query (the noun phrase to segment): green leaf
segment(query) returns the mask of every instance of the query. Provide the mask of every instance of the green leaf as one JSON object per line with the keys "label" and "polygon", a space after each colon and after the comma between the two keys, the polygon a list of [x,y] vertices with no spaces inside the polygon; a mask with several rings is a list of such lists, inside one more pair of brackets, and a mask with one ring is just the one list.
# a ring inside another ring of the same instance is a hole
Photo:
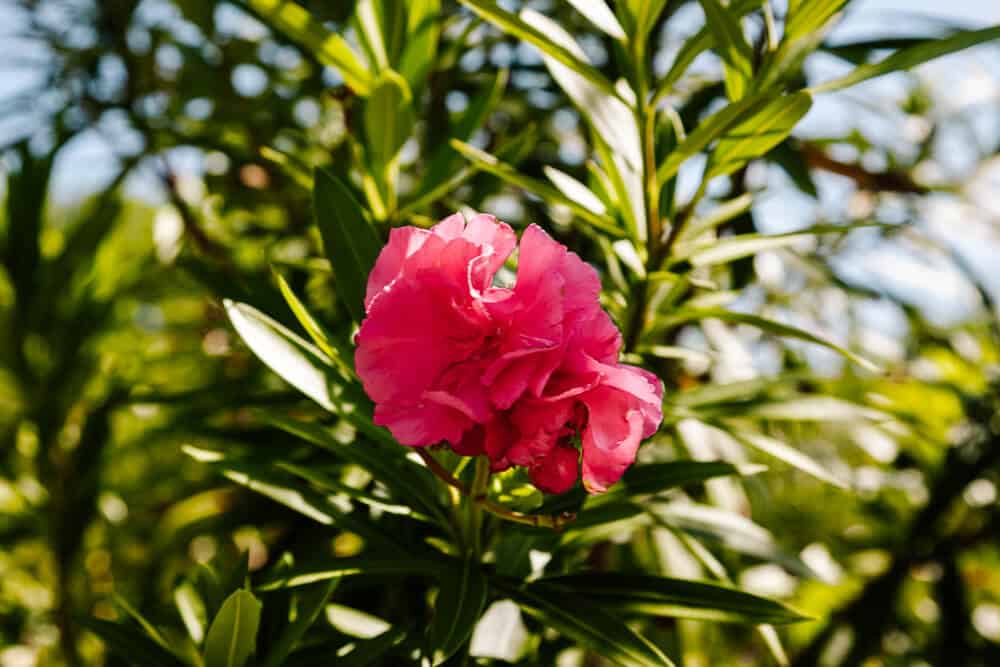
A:
{"label": "green leaf", "polygon": [[653,644],[630,628],[620,616],[612,613],[583,596],[570,592],[562,592],[556,597],[544,588],[529,584],[524,589],[501,582],[496,582],[497,586],[513,599],[529,614],[538,618],[546,625],[622,667],[672,667],[673,663]]}
{"label": "green leaf", "polygon": [[485,605],[488,591],[488,583],[480,564],[472,559],[466,559],[460,568],[442,568],[439,591],[435,604],[434,614],[428,632],[428,645],[433,667],[437,667],[457,652],[469,639]]}
{"label": "green leaf", "polygon": [[407,81],[399,74],[391,70],[385,70],[379,76],[369,97],[366,102],[364,112],[364,124],[366,141],[373,164],[382,169],[391,163],[411,134],[415,120],[412,107],[412,95]]}
{"label": "green leaf", "polygon": [[826,82],[812,88],[813,92],[818,93],[836,91],[879,76],[898,71],[911,69],[930,60],[966,49],[979,44],[1000,39],[1000,25],[978,30],[959,32],[944,38],[897,51],[879,62],[858,67],[845,76]]}
{"label": "green leaf", "polygon": [[81,625],[101,638],[110,651],[129,663],[141,667],[185,667],[183,662],[152,639],[135,627],[95,618],[84,618],[79,621]]}
{"label": "green leaf", "polygon": [[801,91],[794,94],[780,97],[768,103],[747,119],[731,127],[720,140],[710,158],[706,171],[706,178],[728,174],[743,166],[749,160],[761,157],[786,138],[812,106],[812,95],[806,91]]}
{"label": "green leaf", "polygon": [[[592,126],[597,137],[614,149],[614,156],[621,158],[632,171],[639,171],[642,167],[642,157],[639,132],[635,115],[630,107],[616,90],[606,90],[576,70],[543,50],[543,59],[552,76]],[[540,33],[544,33],[550,41],[576,56],[578,62],[586,62],[586,55],[571,34],[555,21],[540,13],[526,8],[520,15],[524,22]]]}
{"label": "green leaf", "polygon": [[364,556],[359,557],[328,559],[280,569],[264,579],[257,589],[267,591],[300,586],[342,577],[363,575],[370,576],[400,576],[436,574],[442,566],[440,562],[406,556],[394,559]]}
{"label": "green leaf", "polygon": [[377,6],[375,0],[357,0],[354,17],[354,25],[358,39],[366,52],[376,74],[390,67],[390,60],[383,32],[382,12],[383,6],[380,1]]}
{"label": "green leaf", "polygon": [[305,10],[297,4],[288,0],[242,0],[244,4],[269,24],[306,48],[322,63],[336,68],[343,76],[346,84],[358,95],[367,96],[370,92],[373,84],[372,73],[365,68],[346,40],[325,28]]}
{"label": "green leaf", "polygon": [[667,4],[667,0],[623,0],[624,8],[632,24],[635,33],[630,36],[632,40],[640,40],[644,43],[646,38],[654,27],[660,15]]}
{"label": "green leaf", "polygon": [[408,0],[407,5],[407,32],[406,43],[400,59],[399,71],[404,76],[413,92],[418,94],[434,64],[439,38],[441,5],[439,0]]}
{"label": "green leaf", "polygon": [[806,0],[798,3],[793,0],[790,4],[784,32],[783,42],[790,43],[806,38],[824,28],[831,18],[847,4],[848,0]]}
{"label": "green leaf", "polygon": [[283,326],[249,305],[225,300],[224,306],[234,328],[247,345],[261,361],[290,384],[328,410],[336,411],[330,390],[331,363],[321,351]]}
{"label": "green leaf", "polygon": [[622,41],[627,40],[627,35],[615,16],[604,0],[567,0],[575,9],[596,27],[612,38]]}
{"label": "green leaf", "polygon": [[553,167],[547,165],[543,167],[543,171],[548,178],[566,197],[591,211],[596,215],[603,216],[607,213],[607,209],[595,193],[582,183],[568,174]]}
{"label": "green leaf", "polygon": [[353,650],[337,660],[336,667],[368,667],[373,664],[377,664],[377,660],[403,641],[407,635],[407,631],[400,627],[394,626],[373,638],[356,642]]}
{"label": "green leaf", "polygon": [[762,403],[748,407],[744,416],[780,421],[843,421],[848,422],[858,420],[886,421],[892,418],[886,413],[831,396],[801,396],[796,398],[772,402]]}
{"label": "green leaf", "polygon": [[564,592],[585,596],[603,608],[609,607],[646,615],[686,618],[711,621],[756,624],[784,624],[802,621],[808,618],[778,601],[744,592],[734,588],[706,582],[635,574],[623,574],[607,572],[586,572],[540,579],[532,585],[535,590],[547,589],[553,599],[559,599]]}
{"label": "green leaf", "polygon": [[393,442],[367,441],[344,444],[335,439],[328,429],[319,424],[292,419],[281,413],[261,410],[254,413],[263,421],[335,454],[340,458],[361,466],[393,493],[395,497],[428,515],[437,517],[447,523],[447,518],[437,499],[437,482],[426,468],[408,459],[404,448]]}
{"label": "green leaf", "polygon": [[460,2],[502,30],[537,47],[544,55],[553,59],[590,82],[606,95],[613,97],[618,97],[614,87],[598,70],[580,58],[580,53],[574,53],[563,45],[554,42],[546,32],[524,20],[524,15],[519,17],[503,9],[493,0],[460,0]]}
{"label": "green leaf", "polygon": [[[668,72],[659,83],[656,98],[660,99],[671,91],[672,87],[681,77],[698,55],[712,48],[715,44],[715,37],[716,31],[707,25],[687,40],[678,52]],[[735,20],[756,9],[761,5],[763,0],[738,0],[731,3],[726,11]],[[634,0],[644,4],[647,0]]]}
{"label": "green leaf", "polygon": [[273,273],[282,295],[295,317],[322,352],[338,365],[342,373],[346,371],[349,379],[351,372],[349,366],[344,369],[345,363],[331,342],[332,337],[322,324],[315,318],[292,290],[282,275],[274,271]]}
{"label": "green leaf", "polygon": [[[744,194],[722,203],[715,207],[709,214],[691,221],[683,232],[682,239],[696,239],[701,235],[750,210],[753,203],[753,196],[750,192]],[[717,241],[711,245],[716,245],[723,241]],[[672,254],[678,255],[679,251]]]}
{"label": "green leaf", "polygon": [[700,122],[694,130],[687,135],[686,139],[671,152],[657,169],[657,178],[661,184],[676,175],[682,164],[687,160],[708,147],[710,143],[719,138],[731,127],[756,113],[768,103],[769,97],[757,95],[749,95],[724,107]]}
{"label": "green leaf", "polygon": [[727,95],[734,102],[744,96],[749,82],[753,76],[752,60],[753,56],[752,49],[746,41],[740,22],[739,16],[721,5],[718,0],[699,0],[705,14],[707,27],[714,33],[715,49],[723,60]]}
{"label": "green leaf", "polygon": [[689,243],[679,247],[673,257],[674,261],[686,260],[696,267],[708,266],[726,263],[764,251],[786,247],[822,234],[845,234],[855,229],[875,227],[892,227],[896,225],[886,225],[866,222],[857,224],[843,225],[816,225],[801,231],[775,235],[753,234],[743,234],[702,243]]}
{"label": "green leaf", "polygon": [[313,193],[314,213],[321,234],[326,255],[331,262],[338,296],[353,319],[360,323],[364,313],[364,300],[368,276],[382,247],[382,243],[376,231],[365,217],[364,211],[345,184],[327,171],[317,170],[314,177],[315,185]]}
{"label": "green leaf", "polygon": [[256,637],[260,620],[261,604],[252,593],[240,589],[228,597],[209,628],[205,641],[204,652],[205,667],[243,667],[256,649]]}
{"label": "green leaf", "polygon": [[280,667],[299,641],[323,611],[327,601],[339,583],[339,579],[334,578],[301,592],[296,598],[296,618],[286,626],[273,644],[265,660],[261,663],[261,667]]}
{"label": "green leaf", "polygon": [[791,572],[807,578],[817,578],[814,572],[799,558],[782,550],[770,532],[746,517],[711,506],[687,502],[663,502],[655,501],[648,506],[652,516],[671,528],[681,530],[698,538],[709,540],[734,551],[782,565]]}
{"label": "green leaf", "polygon": [[753,326],[772,334],[783,337],[792,338],[823,346],[836,352],[865,369],[876,373],[882,371],[877,365],[855,353],[830,341],[802,329],[752,314],[722,309],[682,309],[659,321],[671,328],[683,323],[708,319],[714,319]]}
{"label": "green leaf", "polygon": [[189,581],[185,581],[174,590],[174,601],[188,634],[195,643],[200,645],[204,638],[207,621],[207,613],[204,602],[193,584]]}
{"label": "green leaf", "polygon": [[842,489],[850,488],[845,482],[834,475],[809,456],[781,441],[753,431],[748,424],[736,421],[726,421],[719,425],[732,437],[740,443],[758,450],[810,475],[820,480]]}
{"label": "green leaf", "polygon": [[545,183],[524,175],[519,170],[489,154],[459,140],[452,140],[451,145],[477,167],[494,175],[511,184],[524,189],[551,204],[558,204],[566,206],[579,218],[601,231],[617,237],[623,237],[624,231],[614,225],[614,220],[606,215],[599,215],[565,195],[557,189]]}

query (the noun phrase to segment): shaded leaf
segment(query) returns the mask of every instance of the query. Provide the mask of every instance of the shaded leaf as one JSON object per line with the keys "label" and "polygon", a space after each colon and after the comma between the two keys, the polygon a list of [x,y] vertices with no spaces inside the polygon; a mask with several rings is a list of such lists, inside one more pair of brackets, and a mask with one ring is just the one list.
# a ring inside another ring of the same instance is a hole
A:
{"label": "shaded leaf", "polygon": [[185,667],[182,661],[135,627],[95,618],[85,618],[80,620],[81,625],[101,638],[111,652],[129,663],[138,667]]}
{"label": "shaded leaf", "polygon": [[322,170],[317,170],[314,177],[315,184],[313,194],[314,213],[323,241],[324,249],[333,271],[338,296],[353,319],[359,323],[364,315],[364,299],[368,276],[382,247],[378,234],[366,218],[362,208],[345,184],[332,174]]}
{"label": "shaded leaf", "polygon": [[442,569],[439,583],[440,587],[427,637],[431,660],[434,667],[441,664],[457,652],[469,639],[479,619],[485,605],[488,589],[487,579],[479,563],[471,559],[466,559],[460,567]]}
{"label": "shaded leaf", "polygon": [[260,620],[261,604],[249,591],[239,590],[228,597],[210,626],[205,640],[204,653],[205,667],[243,667],[256,649],[256,636]]}
{"label": "shaded leaf", "polygon": [[554,599],[558,599],[564,591],[585,596],[603,607],[610,607],[643,614],[714,621],[756,624],[781,624],[802,621],[808,618],[778,601],[744,592],[734,588],[713,583],[637,574],[624,574],[608,572],[587,572],[540,579],[531,586],[537,590],[547,588]]}

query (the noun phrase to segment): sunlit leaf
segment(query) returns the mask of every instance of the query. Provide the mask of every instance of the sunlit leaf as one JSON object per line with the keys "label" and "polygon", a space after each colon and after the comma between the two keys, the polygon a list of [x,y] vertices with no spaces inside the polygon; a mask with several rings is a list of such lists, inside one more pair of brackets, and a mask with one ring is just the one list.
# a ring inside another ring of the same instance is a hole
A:
{"label": "sunlit leaf", "polygon": [[710,157],[706,172],[706,178],[728,174],[743,166],[750,160],[761,157],[786,138],[812,106],[812,96],[805,90],[791,95],[783,96],[773,100],[758,110],[745,120],[729,128],[721,139]]}
{"label": "sunlit leaf", "polygon": [[346,40],[325,28],[306,11],[296,3],[289,0],[242,0],[243,3],[291,39],[303,45],[319,60],[324,64],[335,67],[342,75],[346,84],[356,93],[363,96],[368,95],[373,83],[372,75],[360,61]]}
{"label": "sunlit leaf", "polygon": [[609,7],[604,0],[566,0],[595,26],[611,37],[623,41],[627,39],[626,33]]}
{"label": "sunlit leaf", "polygon": [[736,101],[744,96],[749,80],[753,77],[752,64],[753,52],[746,40],[737,15],[721,5],[719,0],[699,0],[706,17],[706,23],[709,30],[713,31],[715,48],[724,62],[726,92],[730,100]]}
{"label": "sunlit leaf", "polygon": [[963,31],[941,39],[917,45],[897,51],[879,62],[859,66],[846,75],[819,85],[811,89],[817,93],[834,91],[855,85],[860,82],[894,72],[911,69],[925,62],[984,43],[1000,39],[1000,25],[973,31]]}

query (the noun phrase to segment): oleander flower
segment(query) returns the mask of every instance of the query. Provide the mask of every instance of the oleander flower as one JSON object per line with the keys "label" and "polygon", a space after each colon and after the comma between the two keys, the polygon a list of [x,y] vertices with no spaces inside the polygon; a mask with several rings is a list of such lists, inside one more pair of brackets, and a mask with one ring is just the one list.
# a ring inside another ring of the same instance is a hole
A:
{"label": "oleander flower", "polygon": [[617,363],[622,337],[599,303],[600,283],[596,271],[533,224],[526,229],[520,240],[516,281],[512,288],[494,285],[494,278],[517,244],[513,229],[489,215],[476,215],[467,224],[459,213],[426,230],[410,227],[394,229],[369,278],[365,302],[367,316],[357,336],[356,367],[366,391],[375,403],[375,422],[388,428],[403,445],[422,446],[445,442],[462,455],[487,455],[495,471],[516,465],[527,468],[534,483],[543,490],[557,494],[574,486],[582,466],[583,483],[590,492],[602,492],[619,479],[634,459],[641,440],[653,434],[661,421],[662,385],[656,377],[642,369]]}

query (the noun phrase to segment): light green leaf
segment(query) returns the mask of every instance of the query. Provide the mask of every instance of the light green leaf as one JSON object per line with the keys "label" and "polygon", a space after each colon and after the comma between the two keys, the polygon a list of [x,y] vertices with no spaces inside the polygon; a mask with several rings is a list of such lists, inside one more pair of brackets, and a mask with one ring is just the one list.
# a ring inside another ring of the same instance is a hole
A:
{"label": "light green leaf", "polygon": [[457,652],[471,636],[485,605],[488,591],[487,580],[479,562],[467,558],[459,568],[443,568],[441,571],[439,592],[435,603],[434,615],[427,633],[428,649],[433,667],[437,667]]}
{"label": "light green leaf", "polygon": [[501,583],[497,584],[529,614],[538,618],[546,625],[622,667],[672,667],[673,663],[653,644],[630,628],[620,616],[612,613],[582,596],[571,592],[563,592],[555,597],[543,587],[538,591],[532,584],[522,588]]}
{"label": "light green leaf", "polygon": [[364,118],[366,141],[373,164],[378,168],[383,168],[394,160],[411,133],[415,121],[412,106],[412,95],[407,81],[399,74],[391,70],[385,70],[379,76],[365,105]]}
{"label": "light green leaf", "polygon": [[256,639],[261,613],[261,603],[248,591],[238,590],[227,598],[210,626],[205,640],[204,653],[205,667],[243,667],[256,649]]}
{"label": "light green leaf", "polygon": [[753,314],[721,309],[682,309],[657,322],[670,327],[676,326],[682,323],[707,319],[714,319],[748,325],[756,327],[774,335],[801,340],[822,346],[837,352],[860,366],[872,372],[881,372],[880,368],[869,360],[843,347],[807,331]]}
{"label": "light green leaf", "polygon": [[547,165],[543,167],[543,171],[549,179],[566,197],[591,211],[596,215],[603,216],[607,213],[606,207],[597,196],[585,185],[568,174],[553,167]]}
{"label": "light green leaf", "polygon": [[363,639],[370,639],[378,636],[390,629],[391,624],[379,617],[359,609],[331,602],[326,608],[326,617],[331,626],[340,632],[346,635]]}
{"label": "light green leaf", "polygon": [[637,574],[624,574],[608,572],[592,572],[543,578],[531,586],[540,593],[543,588],[558,600],[564,592],[585,596],[602,607],[655,616],[676,617],[721,622],[757,624],[782,624],[798,622],[809,618],[780,602],[741,591],[731,587],[705,582]]}
{"label": "light green leaf", "polygon": [[710,158],[706,171],[706,178],[728,174],[743,166],[750,160],[761,157],[786,138],[812,105],[812,95],[805,90],[796,93],[774,99],[745,120],[731,127],[720,140]]}
{"label": "light green leaf", "polygon": [[[632,170],[638,171],[643,167],[639,132],[634,113],[615,90],[608,91],[597,85],[578,70],[568,65],[556,57],[543,50],[543,59],[552,76],[590,123],[598,137],[614,149],[615,155],[621,157]],[[550,42],[575,55],[578,61],[586,62],[586,55],[572,36],[557,22],[534,10],[526,9],[519,14],[524,23],[540,33],[544,33]]]}
{"label": "light green leaf", "polygon": [[452,140],[450,144],[477,167],[494,175],[541,198],[548,203],[566,206],[578,217],[597,229],[617,237],[623,236],[624,232],[615,226],[613,219],[605,215],[599,215],[565,195],[557,189],[545,183],[524,175],[519,170],[489,154],[461,141]]}
{"label": "light green leaf", "polygon": [[367,96],[373,84],[372,74],[363,65],[346,40],[325,28],[305,10],[297,4],[289,0],[242,0],[244,4],[288,37],[304,46],[322,63],[336,68],[343,76],[346,84],[358,95]]}
{"label": "light green leaf", "polygon": [[624,8],[633,24],[634,34],[630,35],[631,39],[644,41],[655,25],[658,18],[667,4],[667,0],[624,0]]}
{"label": "light green leaf", "polygon": [[195,643],[200,645],[204,638],[207,621],[207,613],[204,602],[193,584],[189,581],[185,581],[174,590],[174,601],[188,634]]}
{"label": "light green leaf", "polygon": [[612,11],[603,0],[567,0],[575,9],[596,27],[614,39],[625,41],[628,37]]}
{"label": "light green leaf", "polygon": [[682,234],[682,240],[695,240],[701,235],[750,210],[753,203],[753,194],[746,193],[718,205],[709,213],[702,217],[696,218],[689,223]]}
{"label": "light green leaf", "polygon": [[[670,69],[658,85],[656,98],[660,99],[669,93],[674,85],[681,77],[698,55],[712,48],[715,44],[715,31],[706,26],[685,42],[675,57]],[[728,14],[736,20],[759,7],[763,0],[735,0],[727,9]],[[641,3],[646,4],[646,0],[635,0]]]}
{"label": "light green leaf", "polygon": [[407,5],[407,36],[399,67],[400,72],[406,79],[412,91],[418,94],[434,64],[440,31],[440,15],[441,11],[440,0],[408,0]]}
{"label": "light green leaf", "polygon": [[390,62],[382,30],[382,23],[379,10],[381,6],[377,8],[374,0],[356,0],[354,22],[357,29],[357,35],[365,50],[368,54],[375,72],[377,73],[390,67]]}
{"label": "light green leaf", "polygon": [[720,4],[719,0],[699,0],[705,14],[707,26],[714,34],[715,49],[723,60],[725,75],[725,85],[728,97],[734,102],[744,96],[749,82],[753,76],[752,61],[753,55],[751,47],[746,41],[738,16]]}
{"label": "light green leaf", "polygon": [[842,489],[849,489],[849,485],[834,475],[812,458],[799,450],[779,440],[754,431],[749,424],[733,420],[720,422],[719,426],[738,442],[758,450],[810,475],[820,480]]}
{"label": "light green leaf", "polygon": [[319,321],[315,318],[292,290],[282,275],[274,271],[273,274],[278,284],[281,293],[292,312],[296,318],[321,351],[337,364],[343,375],[346,370],[345,379],[350,378],[353,374],[349,366],[340,358],[339,354],[331,342],[331,336]]}
{"label": "light green leaf", "polygon": [[747,407],[744,416],[779,421],[843,421],[847,422],[861,420],[884,421],[892,419],[887,413],[831,396],[801,396],[794,398],[778,401],[762,403]]}
{"label": "light green leaf", "polygon": [[796,2],[792,0],[785,25],[783,42],[792,43],[824,29],[831,18],[847,4],[848,0],[807,0],[803,2]]}
{"label": "light green leaf", "polygon": [[696,267],[708,266],[726,263],[764,251],[786,247],[816,236],[826,234],[845,234],[858,228],[882,227],[886,228],[895,226],[867,222],[847,225],[817,225],[800,231],[774,235],[754,234],[745,234],[723,238],[709,242],[679,244],[677,251],[673,256],[674,261],[686,260]]}
{"label": "light green leaf", "polygon": [[700,122],[694,130],[688,134],[687,138],[670,153],[657,169],[657,178],[661,184],[676,175],[683,163],[709,146],[714,140],[718,139],[733,126],[756,113],[768,103],[769,97],[757,95],[749,95],[724,107]]}
{"label": "light green leaf", "polygon": [[280,324],[249,305],[225,300],[224,306],[234,328],[247,345],[261,361],[290,384],[328,410],[336,411],[330,390],[331,363],[321,351]]}
{"label": "light green leaf", "polygon": [[930,60],[966,49],[976,45],[1000,39],[1000,25],[978,30],[958,32],[942,39],[899,50],[877,63],[859,66],[843,77],[826,82],[812,88],[815,93],[830,92],[852,86],[863,81],[901,70],[908,70]]}
{"label": "light green leaf", "polygon": [[795,574],[809,578],[817,578],[810,568],[797,557],[782,550],[770,532],[746,517],[711,506],[687,502],[663,502],[655,501],[649,505],[649,513],[669,527],[689,533],[697,538],[709,540],[734,551],[779,564]]}
{"label": "light green leaf", "polygon": [[382,247],[378,234],[366,218],[363,210],[344,183],[324,170],[317,170],[314,177],[315,183],[313,194],[314,213],[322,238],[325,251],[333,269],[338,297],[356,322],[360,322],[364,313],[364,298],[368,276]]}
{"label": "light green leaf", "polygon": [[520,17],[503,9],[493,0],[460,0],[460,2],[502,30],[537,47],[544,55],[553,59],[588,81],[604,94],[611,97],[618,97],[614,87],[599,71],[580,57],[580,53],[574,53],[564,45],[554,42],[549,34]]}

